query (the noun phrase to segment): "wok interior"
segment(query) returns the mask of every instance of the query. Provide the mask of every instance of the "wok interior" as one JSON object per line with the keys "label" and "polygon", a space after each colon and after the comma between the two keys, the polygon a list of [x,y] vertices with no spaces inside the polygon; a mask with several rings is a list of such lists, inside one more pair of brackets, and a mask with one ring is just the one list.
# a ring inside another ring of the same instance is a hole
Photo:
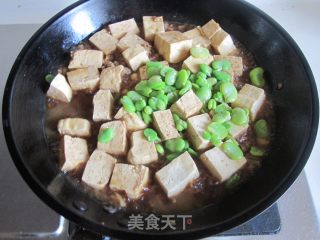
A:
{"label": "wok interior", "polygon": [[[309,137],[312,121],[312,97],[307,73],[299,54],[276,27],[240,1],[183,1],[165,1],[151,2],[146,0],[136,1],[112,1],[93,1],[87,2],[68,12],[45,28],[40,35],[32,40],[29,44],[25,55],[16,70],[11,95],[9,122],[15,146],[24,166],[28,169],[29,174],[24,173],[25,178],[30,174],[60,205],[53,202],[50,198],[46,197],[47,203],[77,223],[81,223],[98,231],[116,230],[129,231],[117,224],[117,220],[125,213],[119,213],[112,215],[102,212],[102,206],[96,201],[90,198],[61,173],[47,144],[44,130],[46,98],[45,94],[46,90],[43,78],[47,72],[55,72],[60,67],[67,64],[69,60],[69,52],[72,47],[105,24],[133,17],[139,20],[144,15],[163,15],[165,19],[185,23],[203,24],[208,19],[214,18],[233,36],[252,52],[259,64],[268,70],[267,77],[272,90],[271,97],[274,106],[276,122],[275,136],[271,152],[256,175],[254,176],[238,190],[218,205],[208,206],[193,212],[193,222],[188,231],[199,230],[209,227],[215,227],[210,231],[219,232],[240,223],[272,204],[271,198],[279,197],[279,193],[286,189],[301,170],[306,161],[301,159]],[[80,215],[73,206],[73,200],[80,200],[88,204],[88,210],[77,217],[70,212]],[[75,19],[81,19],[86,23],[75,25]],[[279,83],[284,85],[279,89]]]}

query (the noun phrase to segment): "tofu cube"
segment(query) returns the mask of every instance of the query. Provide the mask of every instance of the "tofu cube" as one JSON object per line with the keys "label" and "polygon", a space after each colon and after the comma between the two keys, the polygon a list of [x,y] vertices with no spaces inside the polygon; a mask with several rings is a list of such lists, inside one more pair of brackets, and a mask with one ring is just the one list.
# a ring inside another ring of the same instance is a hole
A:
{"label": "tofu cube", "polygon": [[253,122],[254,121],[258,113],[263,106],[266,96],[264,90],[262,89],[249,84],[245,84],[241,90],[239,91],[237,99],[231,104],[233,108],[235,107],[248,108],[250,111],[250,118]]}
{"label": "tofu cube", "polygon": [[67,118],[59,120],[58,125],[58,132],[62,135],[68,135],[76,137],[89,137],[90,135],[90,131],[91,125],[89,121],[85,119],[81,118]]}
{"label": "tofu cube", "polygon": [[233,160],[228,157],[218,146],[207,151],[200,155],[200,158],[202,162],[209,172],[221,182],[225,181],[226,180],[236,172],[244,166],[247,161],[245,158],[243,158],[239,160]]}
{"label": "tofu cube", "polygon": [[186,119],[190,117],[199,113],[203,105],[201,101],[192,90],[190,90],[181,97],[171,106],[170,110],[174,113],[178,114],[181,118]]}
{"label": "tofu cube", "polygon": [[50,86],[46,94],[48,96],[47,97],[64,102],[70,102],[72,98],[73,95],[72,90],[68,83],[66,79],[62,74],[58,73],[51,82],[50,85]]}
{"label": "tofu cube", "polygon": [[153,41],[156,33],[166,32],[165,31],[164,24],[162,16],[143,16],[143,27],[145,39],[148,41]]}
{"label": "tofu cube", "polygon": [[203,136],[204,131],[206,130],[208,125],[211,123],[211,119],[208,113],[203,113],[205,114],[198,115],[191,117],[187,120],[188,126],[187,131],[189,139],[196,150],[204,150],[209,148],[213,145],[209,141],[204,139]]}
{"label": "tofu cube", "polygon": [[97,48],[100,50],[106,55],[113,53],[116,49],[117,47],[118,39],[117,39],[109,34],[106,29],[102,29],[101,31],[97,32],[89,38],[90,43],[91,43]]}
{"label": "tofu cube", "polygon": [[156,173],[156,178],[160,185],[167,195],[168,198],[172,198],[176,196],[184,190],[188,185],[190,183],[195,179],[199,177],[199,172],[195,163],[192,158],[188,152],[185,152],[173,160],[168,164],[158,171]]}
{"label": "tofu cube", "polygon": [[184,61],[182,67],[186,69],[189,69],[192,73],[196,73],[199,72],[199,68],[200,64],[204,64],[208,65],[213,61],[213,57],[211,54],[209,57],[203,58],[196,58],[191,55],[185,60]]}
{"label": "tofu cube", "polygon": [[146,49],[139,45],[136,45],[136,46],[126,49],[122,54],[126,62],[131,68],[134,72],[135,71],[142,65],[149,61],[148,55]]}
{"label": "tofu cube", "polygon": [[167,140],[180,137],[180,135],[175,126],[175,125],[171,111],[168,109],[169,110],[157,111],[153,112],[153,123],[155,127],[158,131],[162,140],[166,141]]}
{"label": "tofu cube", "polygon": [[183,33],[176,31],[168,31],[170,32],[157,33],[155,36],[155,46],[158,51],[164,58],[166,60],[170,63],[177,63],[181,61],[182,61],[188,57],[190,48],[192,47],[192,40],[187,38]]}
{"label": "tofu cube", "polygon": [[230,35],[222,29],[220,29],[211,39],[211,45],[216,53],[223,55],[227,55],[232,53],[232,52],[236,50],[236,48]]}
{"label": "tofu cube", "polygon": [[112,128],[113,129],[114,135],[113,139],[107,143],[104,143],[98,142],[97,146],[98,150],[101,150],[105,152],[113,155],[117,155],[121,156],[126,155],[127,151],[127,132],[126,127],[123,121],[116,120],[118,121],[113,121],[105,123],[101,125],[99,133],[104,130],[108,128]]}
{"label": "tofu cube", "polygon": [[202,35],[202,32],[200,27],[199,26],[195,28],[190,30],[183,33],[188,39],[192,39],[193,41],[192,47],[202,47],[209,48],[211,43],[211,41],[206,37]]}
{"label": "tofu cube", "polygon": [[99,150],[95,150],[91,155],[87,163],[86,164],[82,177],[82,181],[85,183],[89,186],[97,190],[100,190],[104,189],[107,185],[109,181],[114,167],[117,161],[115,158],[108,154],[104,152]]}
{"label": "tofu cube", "polygon": [[73,137],[66,135],[65,135],[63,139],[63,144],[64,158],[65,160],[62,166],[61,170],[65,172],[68,172],[77,169],[87,161],[89,157],[87,142],[87,141],[81,138]]}
{"label": "tofu cube", "polygon": [[[146,67],[146,65],[142,66],[139,68],[139,75],[141,80],[147,80],[148,78]],[[162,65],[165,66],[169,66],[168,62],[166,61],[161,61]]]}
{"label": "tofu cube", "polygon": [[124,121],[127,129],[127,131],[131,132],[141,130],[147,128],[147,126],[145,122],[135,113],[130,113],[124,110],[122,106],[118,111],[114,117],[115,119]]}
{"label": "tofu cube", "polygon": [[93,66],[97,68],[101,68],[103,63],[103,52],[98,50],[78,50],[74,52],[71,60],[68,67],[70,69],[82,68],[86,67]]}
{"label": "tofu cube", "polygon": [[135,34],[139,34],[140,31],[134,18],[132,18],[127,20],[126,20],[111,24],[108,25],[110,31],[113,37],[119,39],[127,33],[129,32]]}
{"label": "tofu cube", "polygon": [[213,56],[214,60],[228,60],[231,64],[234,76],[242,76],[243,72],[243,64],[242,57],[234,56],[216,55]]}
{"label": "tofu cube", "polygon": [[91,92],[93,91],[99,86],[100,74],[97,68],[93,66],[90,66],[90,67],[78,69],[71,71],[67,72],[67,77],[70,85],[73,91],[86,90]]}
{"label": "tofu cube", "polygon": [[128,197],[132,199],[138,199],[142,195],[144,187],[146,187],[148,183],[149,179],[149,168],[142,165],[135,166],[133,165],[121,163],[117,163],[114,168],[110,183],[111,190],[118,191],[125,191]]}
{"label": "tofu cube", "polygon": [[125,68],[121,65],[120,65],[113,67],[109,67],[102,70],[100,77],[100,89],[108,89],[112,92],[114,92],[119,93],[121,89],[122,77],[122,73],[124,69]]}
{"label": "tofu cube", "polygon": [[126,33],[119,41],[117,45],[117,46],[121,52],[122,52],[131,47],[135,47],[136,45],[140,45],[144,47],[148,45],[148,43],[140,37],[138,35],[131,33]]}
{"label": "tofu cube", "polygon": [[128,162],[135,165],[145,164],[149,164],[150,163],[158,160],[158,154],[154,142],[150,142],[146,139],[142,130],[139,131],[133,132],[131,136],[131,147],[128,153]]}
{"label": "tofu cube", "polygon": [[114,99],[112,95],[110,90],[100,90],[94,95],[93,100],[93,121],[97,122],[100,121],[112,120],[112,115],[114,103]]}
{"label": "tofu cube", "polygon": [[211,39],[221,28],[219,24],[212,19],[211,20],[201,27],[202,33],[209,39]]}
{"label": "tofu cube", "polygon": [[233,138],[237,138],[239,137],[247,131],[249,126],[248,124],[242,125],[238,125],[234,124],[231,122],[229,122],[230,126],[229,132],[230,134]]}

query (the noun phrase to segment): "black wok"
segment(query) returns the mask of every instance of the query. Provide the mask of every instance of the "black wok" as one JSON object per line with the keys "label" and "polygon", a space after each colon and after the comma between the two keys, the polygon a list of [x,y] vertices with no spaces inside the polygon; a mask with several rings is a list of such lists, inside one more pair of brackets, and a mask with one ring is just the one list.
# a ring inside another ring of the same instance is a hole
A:
{"label": "black wok", "polygon": [[[6,85],[3,103],[3,125],[6,139],[12,158],[21,174],[32,189],[41,199],[60,214],[80,225],[98,232],[122,238],[163,238],[166,234],[173,238],[197,238],[221,232],[245,222],[265,209],[277,200],[292,184],[304,167],[312,149],[317,132],[319,107],[315,82],[308,64],[299,48],[287,33],[269,17],[246,2],[230,0],[189,0],[185,1],[171,0],[154,1],[146,0],[119,1],[113,0],[94,0],[74,4],[57,15],[48,22],[30,39],[17,58],[13,66]],[[192,211],[192,224],[184,231],[179,229],[175,231],[129,231],[125,226],[126,212],[120,212],[113,214],[104,211],[101,204],[87,195],[65,175],[60,173],[56,157],[50,150],[47,144],[44,123],[46,108],[46,100],[45,93],[48,87],[44,80],[45,73],[56,72],[58,68],[68,63],[70,49],[88,36],[89,32],[98,30],[104,24],[134,17],[139,21],[143,15],[163,15],[165,19],[184,23],[188,22],[201,25],[212,18],[216,19],[224,28],[247,47],[254,55],[258,63],[267,70],[268,83],[271,89],[271,96],[273,100],[276,119],[275,139],[272,144],[272,151],[263,164],[261,170],[237,191],[218,205],[209,205],[202,209]],[[80,19],[85,18],[90,22],[81,23]]]}

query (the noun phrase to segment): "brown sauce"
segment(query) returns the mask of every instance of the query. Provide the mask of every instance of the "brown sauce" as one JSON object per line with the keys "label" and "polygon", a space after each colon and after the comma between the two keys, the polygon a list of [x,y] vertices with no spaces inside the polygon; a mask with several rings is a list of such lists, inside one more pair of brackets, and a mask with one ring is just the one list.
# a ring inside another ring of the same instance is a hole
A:
{"label": "brown sauce", "polygon": [[[81,187],[91,195],[96,198],[104,204],[119,207],[126,205],[127,209],[133,211],[171,213],[185,211],[201,207],[210,203],[217,203],[223,199],[230,191],[207,171],[201,163],[199,158],[193,157],[201,176],[193,182],[179,195],[173,200],[169,200],[155,179],[154,173],[165,165],[167,161],[159,155],[159,161],[147,165],[150,169],[150,181],[141,198],[135,201],[128,199],[123,192],[113,192],[107,187],[102,191],[98,192],[87,186],[81,182],[83,167],[74,172],[69,173],[76,182],[80,183]],[[67,104],[48,99],[47,106],[46,131],[49,145],[57,155],[57,159],[61,159],[61,149],[60,145],[61,139],[57,131],[58,120],[69,117],[78,117],[87,119],[91,121],[92,132],[91,137],[87,139],[90,155],[97,146],[97,136],[102,123],[92,122],[93,107],[92,102],[94,93],[89,93],[79,92],[74,94],[72,101]],[[254,157],[249,154],[250,146],[256,145],[256,141],[253,130],[250,123],[248,131],[237,139],[247,159],[247,164],[237,173],[240,177],[240,182],[244,182],[257,171],[264,159]],[[245,49],[239,42],[235,41],[238,50],[237,55],[242,57],[244,67],[243,75],[235,79],[234,83],[238,90],[248,81],[248,71],[257,65],[252,54]],[[136,73],[132,73],[130,69],[126,67],[123,77],[123,82],[121,95],[133,88],[138,81]],[[267,100],[262,110],[259,114],[258,118],[265,118],[272,127],[273,121],[273,112],[272,105],[267,95]],[[117,52],[114,54],[106,56],[103,67],[108,67],[121,64],[127,67],[120,53]],[[189,24],[165,23],[166,31],[172,30],[185,31],[192,29],[194,26]],[[164,60],[150,45],[149,58],[152,60]],[[76,49],[88,49],[95,48],[86,42],[76,47]],[[178,70],[181,68],[181,64],[170,65]],[[120,107],[119,102],[114,108],[114,115]],[[126,158],[117,158],[119,162],[126,162]],[[66,72],[66,69],[61,69],[62,74]],[[114,96],[117,102],[120,96]]]}

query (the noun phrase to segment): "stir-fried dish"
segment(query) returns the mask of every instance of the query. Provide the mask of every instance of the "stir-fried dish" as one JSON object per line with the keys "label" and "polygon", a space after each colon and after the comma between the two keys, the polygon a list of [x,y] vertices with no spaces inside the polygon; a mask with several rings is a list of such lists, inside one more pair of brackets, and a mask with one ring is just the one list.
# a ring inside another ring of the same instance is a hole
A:
{"label": "stir-fried dish", "polygon": [[238,42],[234,39],[215,21],[211,20],[202,26],[165,22],[161,16],[144,16],[141,26],[133,19],[110,24],[101,30],[91,35],[88,39],[70,51],[71,58],[69,65],[44,77],[50,85],[47,92],[47,118],[46,125],[48,141],[53,151],[58,155],[60,169],[69,175],[84,190],[112,209],[126,208],[130,210],[161,212],[190,210],[219,201],[248,179],[261,165],[268,151],[271,135],[273,114],[262,67],[257,66],[252,55]]}

